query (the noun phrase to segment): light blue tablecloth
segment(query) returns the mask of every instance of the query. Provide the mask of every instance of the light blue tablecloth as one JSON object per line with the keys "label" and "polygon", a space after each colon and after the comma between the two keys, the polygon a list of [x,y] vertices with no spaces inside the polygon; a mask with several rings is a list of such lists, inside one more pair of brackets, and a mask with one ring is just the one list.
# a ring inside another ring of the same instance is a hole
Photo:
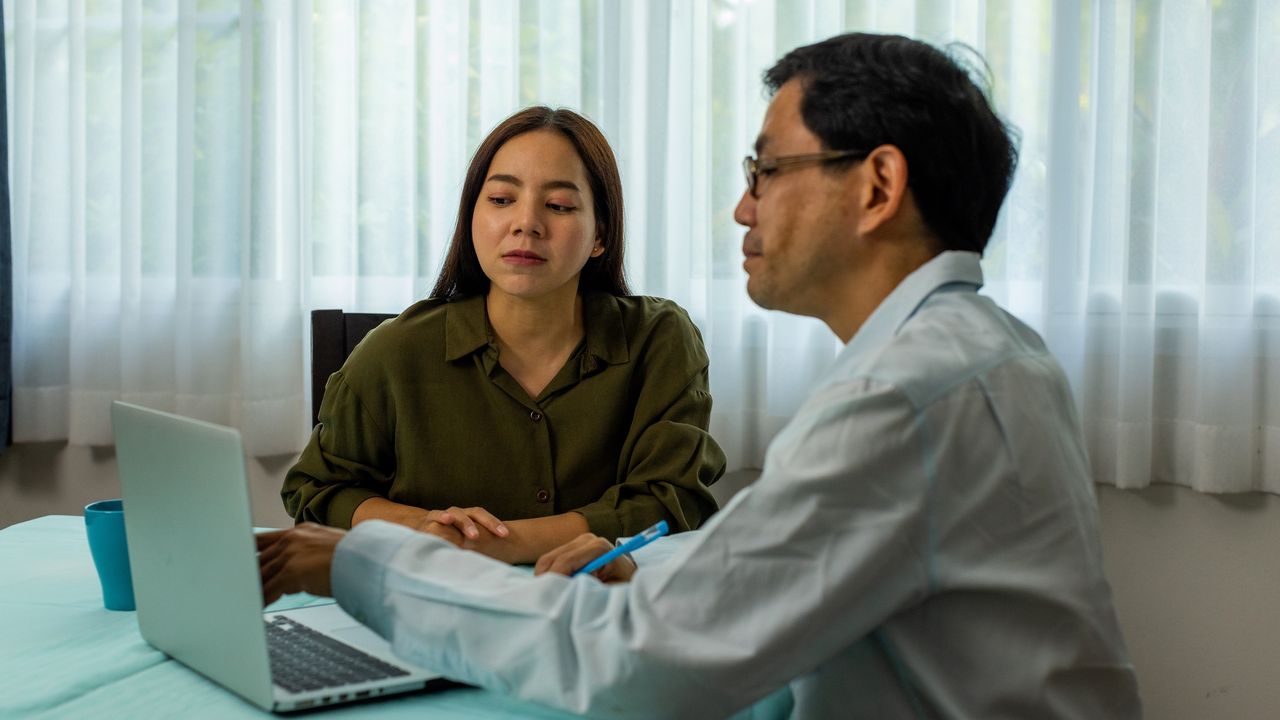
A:
{"label": "light blue tablecloth", "polygon": [[[139,635],[135,613],[105,611],[85,536],[83,517],[49,516],[0,530],[0,718],[274,718],[149,646]],[[571,718],[575,716],[480,689],[459,688],[343,706],[323,711],[325,717],[396,718]]]}
{"label": "light blue tablecloth", "polygon": [[[0,718],[168,718],[232,720],[236,718],[275,718],[150,647],[139,634],[135,613],[105,611],[87,543],[82,516],[49,516],[0,529]],[[557,719],[578,717],[481,689],[460,688],[407,695],[306,713],[304,717],[415,718],[484,720],[502,718]],[[791,695],[785,688],[734,718],[785,718],[791,707]],[[308,598],[293,596],[272,607],[304,605]]]}

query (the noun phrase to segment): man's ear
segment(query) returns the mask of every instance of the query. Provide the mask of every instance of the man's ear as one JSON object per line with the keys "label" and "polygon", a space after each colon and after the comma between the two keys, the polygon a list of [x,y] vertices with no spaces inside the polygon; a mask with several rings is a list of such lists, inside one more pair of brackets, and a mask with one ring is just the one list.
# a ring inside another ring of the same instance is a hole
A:
{"label": "man's ear", "polygon": [[862,184],[859,200],[858,232],[863,235],[869,234],[897,216],[908,188],[908,168],[906,159],[901,150],[894,145],[881,145],[870,152],[858,169]]}

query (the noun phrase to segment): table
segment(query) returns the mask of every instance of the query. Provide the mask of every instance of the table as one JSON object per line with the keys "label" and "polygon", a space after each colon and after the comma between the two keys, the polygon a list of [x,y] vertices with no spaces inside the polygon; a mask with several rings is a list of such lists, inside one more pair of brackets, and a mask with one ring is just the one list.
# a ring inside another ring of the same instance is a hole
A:
{"label": "table", "polygon": [[[268,718],[275,717],[218,686],[148,645],[139,634],[135,613],[105,611],[85,535],[82,516],[47,516],[0,530],[0,718]],[[557,719],[578,717],[480,688],[458,688],[429,693],[420,693],[325,709],[304,717],[415,718],[535,718]]]}

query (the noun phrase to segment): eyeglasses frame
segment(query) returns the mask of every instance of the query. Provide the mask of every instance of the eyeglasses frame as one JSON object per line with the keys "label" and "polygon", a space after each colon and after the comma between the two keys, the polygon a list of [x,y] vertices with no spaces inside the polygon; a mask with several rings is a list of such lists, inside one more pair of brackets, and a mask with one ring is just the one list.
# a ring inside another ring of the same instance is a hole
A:
{"label": "eyeglasses frame", "polygon": [[749,193],[753,199],[759,199],[758,189],[760,176],[813,163],[827,163],[854,157],[865,158],[870,151],[858,150],[830,150],[821,152],[783,156],[762,160],[750,155],[743,157],[743,169]]}

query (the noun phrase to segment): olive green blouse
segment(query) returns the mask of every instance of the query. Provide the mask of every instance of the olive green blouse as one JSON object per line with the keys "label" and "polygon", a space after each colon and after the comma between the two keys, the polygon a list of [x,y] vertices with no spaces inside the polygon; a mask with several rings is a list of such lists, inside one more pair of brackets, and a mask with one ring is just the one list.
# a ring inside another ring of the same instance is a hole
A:
{"label": "olive green blouse", "polygon": [[288,473],[281,492],[285,506],[295,519],[349,528],[355,507],[374,495],[426,509],[481,506],[503,520],[543,517],[573,510],[584,516],[592,532],[610,539],[639,532],[665,518],[674,531],[698,528],[718,507],[706,488],[723,474],[726,457],[707,431],[712,401],[708,388],[708,360],[698,331],[681,307],[668,300],[589,293],[583,297],[585,339],[538,398],[531,398],[501,364],[482,296],[455,301],[423,300],[375,329],[358,345],[340,371],[328,378],[317,425],[297,464]]}

